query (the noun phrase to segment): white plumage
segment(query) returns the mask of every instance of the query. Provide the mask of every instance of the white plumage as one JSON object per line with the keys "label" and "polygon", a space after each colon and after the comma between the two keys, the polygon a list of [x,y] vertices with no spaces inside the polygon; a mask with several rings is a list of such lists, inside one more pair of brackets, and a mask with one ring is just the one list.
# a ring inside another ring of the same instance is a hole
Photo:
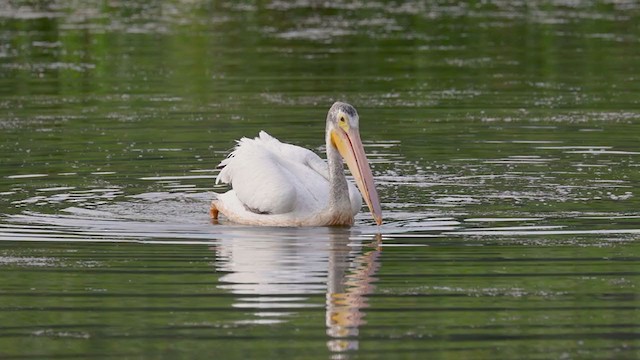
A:
{"label": "white plumage", "polygon": [[[350,225],[362,206],[362,197],[355,185],[345,180],[341,154],[349,152],[345,158],[352,171],[370,207],[370,192],[373,191],[377,212],[372,211],[378,222],[380,210],[371,173],[359,139],[357,114],[351,105],[337,102],[330,110],[327,120],[327,149],[328,163],[310,150],[281,142],[262,130],[256,138],[242,138],[228,157],[220,163],[221,170],[215,182],[231,184],[232,189],[223,194],[216,194],[211,207],[211,216],[216,219],[221,212],[232,222],[254,225],[289,226]],[[345,113],[350,115],[350,125],[337,125],[338,121],[345,122]],[[339,149],[335,143],[340,142]]]}
{"label": "white plumage", "polygon": [[[281,215],[271,217],[273,225],[287,217],[290,222],[303,222],[327,207],[329,199],[329,172],[327,163],[311,150],[282,142],[263,131],[255,139],[242,138],[228,158],[222,161],[219,166],[223,168],[216,179],[216,183],[224,183],[232,185],[232,190],[218,196],[218,199],[229,205],[228,210],[246,219],[252,219],[270,226],[269,218],[259,215]],[[349,193],[353,216],[358,213],[362,205],[362,198],[354,184],[348,181]]]}

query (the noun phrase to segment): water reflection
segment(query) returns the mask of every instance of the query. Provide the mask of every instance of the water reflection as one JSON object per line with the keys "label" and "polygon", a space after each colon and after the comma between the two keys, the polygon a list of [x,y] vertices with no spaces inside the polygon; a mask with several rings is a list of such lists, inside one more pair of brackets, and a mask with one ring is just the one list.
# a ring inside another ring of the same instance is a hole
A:
{"label": "water reflection", "polygon": [[359,327],[365,323],[363,310],[368,306],[367,297],[374,289],[375,274],[380,266],[379,258],[381,236],[364,237],[355,230],[336,228],[316,228],[311,231],[304,229],[287,229],[283,236],[252,239],[246,234],[240,237],[223,239],[214,249],[217,257],[216,270],[227,273],[220,278],[218,287],[237,295],[232,307],[251,309],[252,318],[239,323],[271,324],[284,322],[296,314],[296,308],[317,307],[319,303],[309,301],[310,296],[326,293],[326,333],[329,338],[326,345],[330,351],[339,352],[358,349]]}

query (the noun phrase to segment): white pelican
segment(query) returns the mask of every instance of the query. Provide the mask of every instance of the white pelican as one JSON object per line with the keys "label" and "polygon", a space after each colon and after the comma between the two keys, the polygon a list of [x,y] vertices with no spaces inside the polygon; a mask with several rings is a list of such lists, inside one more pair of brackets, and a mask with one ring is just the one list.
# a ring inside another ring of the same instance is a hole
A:
{"label": "white pelican", "polygon": [[327,163],[312,151],[296,146],[283,143],[263,131],[254,139],[242,138],[229,156],[220,163],[221,170],[215,182],[230,183],[233,189],[223,194],[217,194],[211,204],[211,215],[215,220],[221,212],[232,222],[251,225],[282,226],[307,226],[352,225],[362,205],[362,198],[354,185],[345,179],[342,157],[346,162],[377,224],[382,224],[381,208],[371,172],[359,134],[359,119],[356,109],[347,103],[335,102],[329,110],[326,121],[326,145]]}

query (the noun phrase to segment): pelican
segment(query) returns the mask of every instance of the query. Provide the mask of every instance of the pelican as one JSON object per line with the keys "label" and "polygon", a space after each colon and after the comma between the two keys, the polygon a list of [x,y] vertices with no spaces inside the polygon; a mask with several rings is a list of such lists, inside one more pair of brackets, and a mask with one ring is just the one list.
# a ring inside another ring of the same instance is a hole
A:
{"label": "pelican", "polygon": [[[378,196],[372,175],[359,134],[359,119],[356,109],[347,103],[337,102],[331,106],[326,119],[326,131],[325,135],[327,163],[311,150],[281,142],[263,131],[254,139],[242,138],[227,158],[219,164],[222,169],[216,179],[216,183],[231,184],[232,189],[222,194],[216,194],[211,204],[210,216],[216,220],[220,212],[231,222],[250,225],[277,226],[312,226],[353,225],[355,215],[360,211],[363,197],[377,224],[382,224],[382,215]],[[357,183],[357,188],[345,178],[343,165],[343,158]]]}

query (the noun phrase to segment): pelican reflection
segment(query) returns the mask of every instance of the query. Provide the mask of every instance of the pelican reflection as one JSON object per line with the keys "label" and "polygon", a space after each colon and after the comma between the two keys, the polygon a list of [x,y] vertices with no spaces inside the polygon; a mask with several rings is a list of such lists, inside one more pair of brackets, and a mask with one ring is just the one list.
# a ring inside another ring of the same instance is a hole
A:
{"label": "pelican reflection", "polygon": [[[219,280],[217,287],[236,295],[232,307],[247,309],[249,318],[237,321],[244,324],[271,324],[292,321],[299,308],[325,307],[327,346],[332,352],[358,349],[359,327],[365,324],[363,310],[368,306],[367,297],[374,289],[375,274],[380,266],[379,236],[372,238],[344,228],[288,228],[275,230],[267,235],[254,229],[246,229],[254,234],[246,233],[220,240],[215,249],[217,259],[215,263],[216,270],[224,273]],[[325,294],[325,304],[319,303],[314,295]]]}

